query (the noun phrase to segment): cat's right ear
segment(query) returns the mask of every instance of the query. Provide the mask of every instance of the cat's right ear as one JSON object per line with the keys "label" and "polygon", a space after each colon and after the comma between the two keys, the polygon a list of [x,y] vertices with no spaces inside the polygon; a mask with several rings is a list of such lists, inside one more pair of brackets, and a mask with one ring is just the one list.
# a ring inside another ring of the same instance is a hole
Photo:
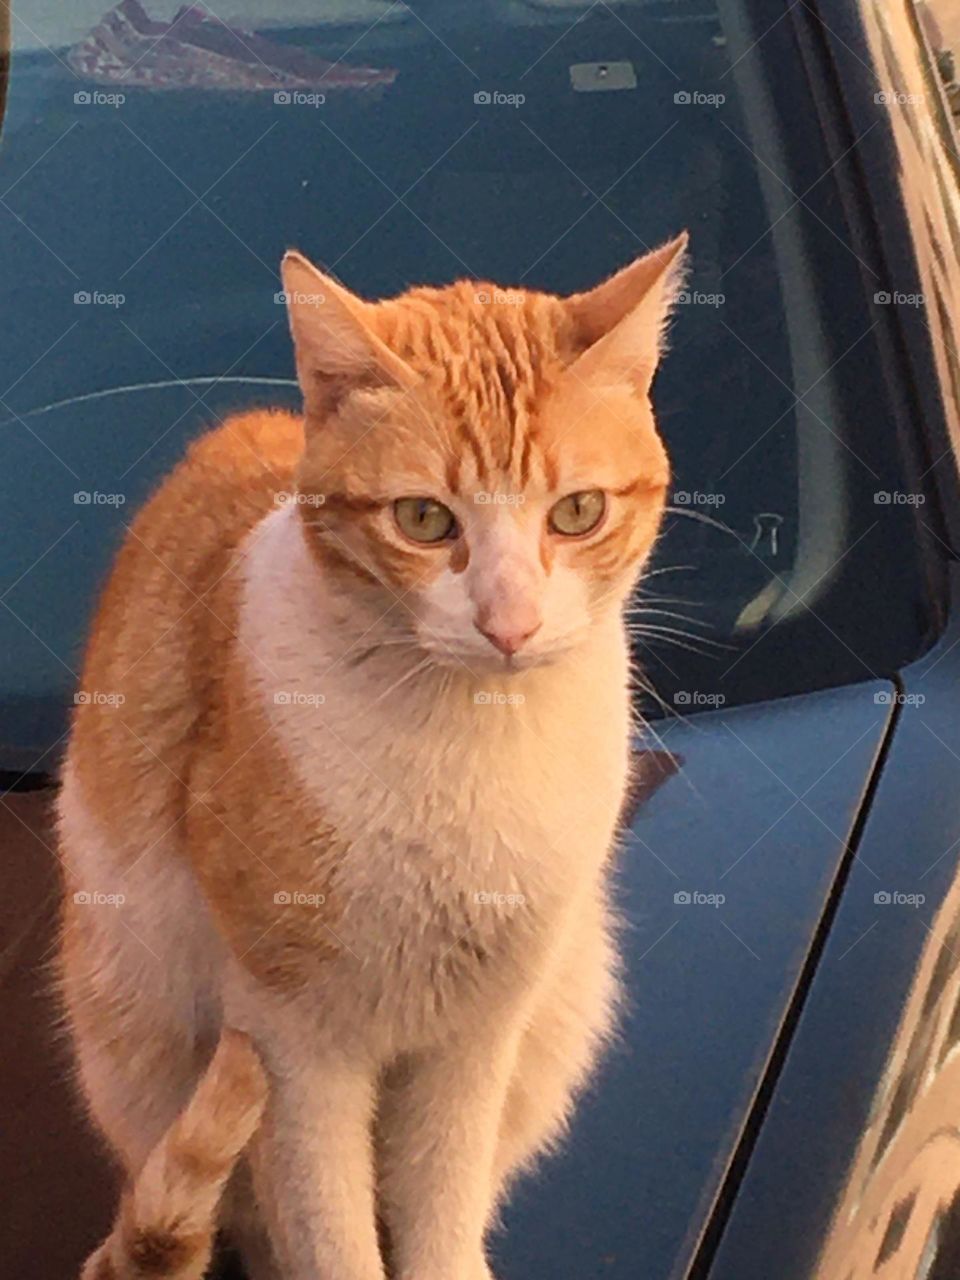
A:
{"label": "cat's right ear", "polygon": [[408,365],[388,348],[376,334],[376,306],[359,298],[294,251],[287,251],[281,265],[283,287],[295,352],[297,374],[308,416],[324,417],[336,412],[345,396],[356,390],[390,386],[406,390],[413,386],[416,377]]}
{"label": "cat's right ear", "polygon": [[579,356],[571,366],[571,374],[582,384],[602,387],[619,382],[632,386],[640,395],[647,395],[664,347],[664,337],[670,314],[680,295],[686,270],[688,237],[687,232],[645,254],[590,291],[567,298],[566,307]]}

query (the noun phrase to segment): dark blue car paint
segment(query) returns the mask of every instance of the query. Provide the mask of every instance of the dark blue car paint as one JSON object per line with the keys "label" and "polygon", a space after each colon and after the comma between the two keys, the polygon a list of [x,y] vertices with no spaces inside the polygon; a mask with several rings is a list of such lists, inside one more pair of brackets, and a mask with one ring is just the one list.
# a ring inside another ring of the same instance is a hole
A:
{"label": "dark blue car paint", "polygon": [[[897,724],[836,918],[730,1221],[710,1274],[711,1280],[753,1280],[775,1275],[781,1280],[802,1280],[812,1274],[885,1067],[905,1000],[939,908],[960,871],[960,718],[957,692],[960,687],[960,621],[956,621],[929,655],[903,672]],[[924,896],[921,906],[876,903],[877,892]],[[956,1113],[944,1117],[944,1123],[956,1124]]]}
{"label": "dark blue car paint", "polygon": [[[509,1280],[537,1275],[554,1280],[582,1280],[588,1276],[651,1280],[682,1274],[747,1112],[831,886],[890,721],[892,684],[873,682],[852,688],[711,713],[657,726],[667,748],[684,761],[634,819],[624,840],[619,873],[629,1000],[623,1035],[576,1120],[569,1148],[520,1192],[505,1214],[501,1272]],[[674,902],[675,893],[725,894],[723,905]]]}

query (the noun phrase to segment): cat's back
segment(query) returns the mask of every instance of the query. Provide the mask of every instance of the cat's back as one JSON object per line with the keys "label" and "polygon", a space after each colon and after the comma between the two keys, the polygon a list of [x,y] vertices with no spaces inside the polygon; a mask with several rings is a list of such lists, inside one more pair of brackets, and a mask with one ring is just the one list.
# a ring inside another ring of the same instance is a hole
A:
{"label": "cat's back", "polygon": [[303,447],[303,425],[300,417],[277,409],[240,413],[199,438],[132,522],[101,597],[88,642],[70,740],[70,770],[104,817],[130,800],[130,792],[165,769],[171,787],[186,776],[189,753],[216,694],[216,682],[235,632],[237,564],[245,537],[294,489],[294,471]]}

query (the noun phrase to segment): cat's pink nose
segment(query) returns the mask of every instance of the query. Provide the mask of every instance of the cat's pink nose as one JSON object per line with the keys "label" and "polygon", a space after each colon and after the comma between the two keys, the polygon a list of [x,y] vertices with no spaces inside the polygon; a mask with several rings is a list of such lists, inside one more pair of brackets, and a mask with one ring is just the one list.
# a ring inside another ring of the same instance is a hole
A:
{"label": "cat's pink nose", "polygon": [[542,624],[540,619],[533,620],[528,618],[524,621],[497,625],[493,620],[485,621],[486,625],[482,624],[479,616],[475,623],[477,630],[497,649],[506,656],[511,656],[521,649],[539,630]]}

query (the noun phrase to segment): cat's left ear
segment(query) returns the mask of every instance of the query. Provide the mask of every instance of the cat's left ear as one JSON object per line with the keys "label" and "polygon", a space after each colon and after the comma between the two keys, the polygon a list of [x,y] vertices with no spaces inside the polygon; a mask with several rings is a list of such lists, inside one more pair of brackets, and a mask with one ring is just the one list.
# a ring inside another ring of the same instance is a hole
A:
{"label": "cat's left ear", "polygon": [[575,349],[581,353],[570,367],[570,375],[589,385],[606,386],[627,383],[639,394],[647,395],[664,346],[664,337],[671,312],[682,288],[686,271],[688,235],[684,232],[673,240],[637,259],[592,290],[569,297],[565,303],[572,324]]}
{"label": "cat's left ear", "polygon": [[287,251],[281,265],[282,280],[295,352],[297,372],[308,416],[324,417],[336,411],[342,399],[352,391],[390,386],[406,390],[415,385],[415,373],[377,335],[377,306],[356,296],[295,251]]}

